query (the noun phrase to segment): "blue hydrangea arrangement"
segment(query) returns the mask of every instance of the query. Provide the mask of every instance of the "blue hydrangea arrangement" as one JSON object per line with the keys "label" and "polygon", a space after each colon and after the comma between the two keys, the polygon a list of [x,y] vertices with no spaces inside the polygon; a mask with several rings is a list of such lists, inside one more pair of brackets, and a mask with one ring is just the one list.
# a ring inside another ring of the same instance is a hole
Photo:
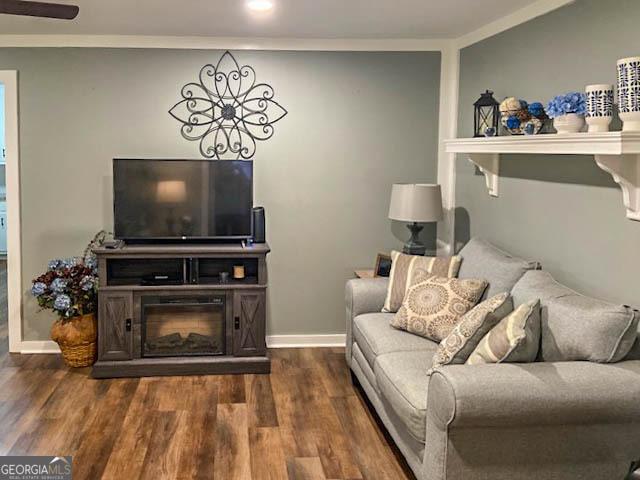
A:
{"label": "blue hydrangea arrangement", "polygon": [[554,118],[573,113],[580,115],[586,115],[586,95],[581,92],[570,92],[563,95],[556,96],[547,104],[546,112],[549,117]]}
{"label": "blue hydrangea arrangement", "polygon": [[63,321],[79,316],[95,313],[97,306],[98,273],[96,257],[92,250],[103,242],[107,232],[99,232],[89,244],[83,257],[74,257],[62,259],[55,259],[49,262],[46,272],[33,280],[31,292],[36,298],[41,308],[53,310]]}

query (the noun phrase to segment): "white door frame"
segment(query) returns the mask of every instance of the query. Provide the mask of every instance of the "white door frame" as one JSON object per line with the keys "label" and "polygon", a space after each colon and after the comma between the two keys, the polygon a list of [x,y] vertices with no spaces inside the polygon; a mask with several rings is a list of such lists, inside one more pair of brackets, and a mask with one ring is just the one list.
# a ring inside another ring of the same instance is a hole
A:
{"label": "white door frame", "polygon": [[20,182],[18,102],[18,72],[14,70],[0,70],[0,83],[4,84],[5,98],[5,120],[6,186],[7,224],[7,285],[9,352],[20,352],[22,348],[22,271],[20,209]]}

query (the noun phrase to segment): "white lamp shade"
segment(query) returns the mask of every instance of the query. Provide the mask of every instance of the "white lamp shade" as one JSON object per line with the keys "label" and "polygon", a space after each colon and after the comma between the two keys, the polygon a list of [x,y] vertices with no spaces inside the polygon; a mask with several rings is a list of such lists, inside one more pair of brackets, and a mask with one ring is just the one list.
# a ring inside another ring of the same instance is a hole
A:
{"label": "white lamp shade", "polygon": [[435,222],[441,220],[443,216],[441,190],[440,185],[432,184],[393,184],[388,217],[393,220],[408,222]]}
{"label": "white lamp shade", "polygon": [[156,192],[156,200],[160,203],[180,203],[186,201],[186,185],[184,181],[180,180],[170,180],[166,181],[158,181]]}

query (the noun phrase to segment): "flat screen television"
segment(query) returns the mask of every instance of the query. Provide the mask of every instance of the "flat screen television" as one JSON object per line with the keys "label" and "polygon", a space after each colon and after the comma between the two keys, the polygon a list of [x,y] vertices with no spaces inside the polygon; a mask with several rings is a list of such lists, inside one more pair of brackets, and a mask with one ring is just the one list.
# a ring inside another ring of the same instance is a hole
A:
{"label": "flat screen television", "polygon": [[253,201],[253,162],[244,160],[166,160],[144,159],[113,159],[114,210],[114,238],[132,242],[172,240],[237,240],[250,238],[252,234],[251,220]]}

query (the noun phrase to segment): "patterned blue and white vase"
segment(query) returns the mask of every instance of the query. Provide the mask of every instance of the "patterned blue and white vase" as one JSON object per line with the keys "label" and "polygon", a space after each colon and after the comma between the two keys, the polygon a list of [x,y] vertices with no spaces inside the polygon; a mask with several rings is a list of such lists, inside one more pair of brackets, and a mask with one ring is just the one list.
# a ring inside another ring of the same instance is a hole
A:
{"label": "patterned blue and white vase", "polygon": [[629,57],[617,61],[618,95],[618,105],[620,118],[623,122],[623,131],[640,131],[640,57]]}
{"label": "patterned blue and white vase", "polygon": [[588,132],[605,132],[609,131],[609,125],[613,118],[613,86],[608,84],[596,84],[594,85],[588,85],[585,90],[586,96],[586,122],[588,126]]}

